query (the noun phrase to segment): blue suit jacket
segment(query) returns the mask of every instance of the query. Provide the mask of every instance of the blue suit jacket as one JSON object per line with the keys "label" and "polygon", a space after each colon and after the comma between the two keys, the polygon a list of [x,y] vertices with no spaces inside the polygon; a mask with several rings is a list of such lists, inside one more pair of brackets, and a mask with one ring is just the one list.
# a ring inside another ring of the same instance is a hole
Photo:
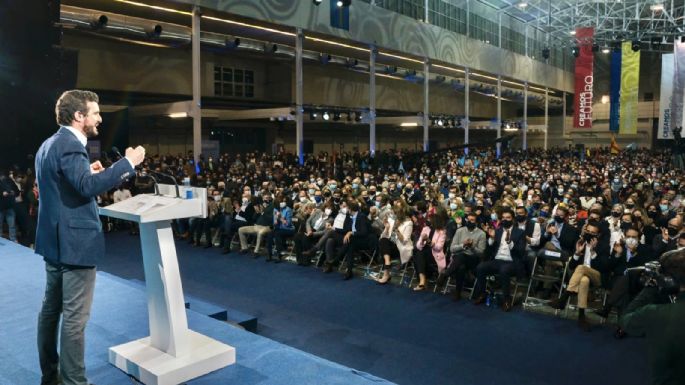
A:
{"label": "blue suit jacket", "polygon": [[78,266],[96,266],[97,259],[104,255],[104,238],[95,197],[100,194],[117,186],[133,174],[133,169],[127,159],[122,159],[98,174],[91,174],[89,157],[84,147],[74,134],[62,126],[56,133],[42,144],[36,156],[35,165],[38,188],[40,193],[40,202],[35,247],[35,252],[43,257],[48,263]]}

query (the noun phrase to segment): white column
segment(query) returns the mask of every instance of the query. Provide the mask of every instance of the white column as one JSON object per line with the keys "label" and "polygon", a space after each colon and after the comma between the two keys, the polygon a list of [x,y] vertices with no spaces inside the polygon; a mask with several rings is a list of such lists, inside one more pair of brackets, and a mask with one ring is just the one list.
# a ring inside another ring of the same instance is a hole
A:
{"label": "white column", "polygon": [[566,91],[563,91],[562,100],[562,132],[565,137],[566,134],[566,116],[567,112],[566,101]]}
{"label": "white column", "polygon": [[546,86],[545,91],[545,118],[544,145],[544,150],[548,150],[548,141],[549,119],[549,90]]}
{"label": "white column", "polygon": [[430,123],[429,114],[429,87],[430,65],[427,58],[424,61],[424,111],[423,134],[423,151],[428,153],[429,149],[429,121]]}
{"label": "white column", "polygon": [[193,101],[191,110],[193,121],[193,149],[194,161],[196,165],[199,160],[200,155],[202,151],[202,143],[201,130],[202,126],[201,95],[201,87],[200,34],[200,28],[201,12],[199,6],[193,7],[192,20],[192,81]]}
{"label": "white column", "polygon": [[425,0],[424,2],[424,6],[425,10],[424,20],[426,23],[430,23],[429,16],[429,0]]}
{"label": "white column", "polygon": [[373,44],[370,48],[369,65],[369,122],[369,149],[371,158],[375,156],[376,146],[376,69],[376,63],[377,49]]}
{"label": "white column", "polygon": [[464,124],[464,146],[465,144],[464,152],[468,155],[469,133],[470,109],[470,70],[467,66],[465,69],[465,97],[464,106],[465,116],[463,124]]}
{"label": "white column", "polygon": [[304,165],[303,140],[303,125],[304,121],[303,106],[303,45],[304,35],[302,29],[298,28],[297,30],[295,55],[296,67],[296,91],[295,89],[296,97],[296,148],[298,160],[300,165]]}
{"label": "white column", "polygon": [[[497,120],[496,124],[497,134],[497,139],[501,139],[501,134],[502,118],[501,113],[502,113],[501,109],[502,105],[501,100],[502,78],[501,75],[498,75],[497,80]],[[498,159],[501,154],[501,143],[499,140],[496,144],[496,155]]]}
{"label": "white column", "polygon": [[522,134],[522,150],[526,151],[527,147],[527,128],[528,106],[528,83],[527,80],[524,84],[524,104],[523,111]]}

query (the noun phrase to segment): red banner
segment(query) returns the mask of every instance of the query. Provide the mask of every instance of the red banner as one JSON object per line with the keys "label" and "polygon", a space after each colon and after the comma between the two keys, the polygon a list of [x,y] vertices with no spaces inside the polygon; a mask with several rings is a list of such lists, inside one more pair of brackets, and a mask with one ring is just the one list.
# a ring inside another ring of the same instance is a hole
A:
{"label": "red banner", "polygon": [[593,61],[594,57],[592,49],[594,32],[593,26],[587,28],[577,28],[575,37],[577,41],[577,45],[580,49],[579,54],[575,62],[575,84],[574,107],[574,128],[592,128],[593,88]]}

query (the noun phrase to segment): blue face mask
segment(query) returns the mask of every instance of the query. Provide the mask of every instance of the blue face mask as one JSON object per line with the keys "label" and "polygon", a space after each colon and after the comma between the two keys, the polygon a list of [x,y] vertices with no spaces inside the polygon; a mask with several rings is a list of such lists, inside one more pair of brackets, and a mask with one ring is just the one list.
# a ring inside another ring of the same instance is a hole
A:
{"label": "blue face mask", "polygon": [[539,214],[541,218],[542,217],[546,217],[548,216],[548,212],[543,210],[541,210]]}
{"label": "blue face mask", "polygon": [[320,196],[315,196],[314,199],[316,202],[317,203],[321,203],[322,199],[322,197]]}
{"label": "blue face mask", "polygon": [[497,219],[497,215],[496,213],[492,213],[491,215],[491,219],[492,221],[496,221]]}
{"label": "blue face mask", "polygon": [[337,185],[333,184],[330,184],[329,187],[330,190],[333,191],[337,188]]}
{"label": "blue face mask", "polygon": [[661,210],[661,211],[665,212],[668,211],[668,205],[666,205],[660,204],[659,206]]}
{"label": "blue face mask", "polygon": [[352,188],[354,189],[356,189],[360,186],[356,183],[352,183]]}

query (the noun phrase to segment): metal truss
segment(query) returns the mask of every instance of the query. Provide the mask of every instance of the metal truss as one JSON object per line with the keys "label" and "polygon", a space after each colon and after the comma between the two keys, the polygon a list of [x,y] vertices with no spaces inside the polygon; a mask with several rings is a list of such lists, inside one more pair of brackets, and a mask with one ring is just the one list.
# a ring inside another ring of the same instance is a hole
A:
{"label": "metal truss", "polygon": [[548,45],[559,44],[570,46],[578,43],[573,35],[576,27],[595,27],[594,42],[602,46],[608,46],[617,41],[626,40],[637,40],[655,50],[668,49],[674,39],[685,35],[685,0],[524,0],[470,0],[481,3],[537,29],[545,34]]}

